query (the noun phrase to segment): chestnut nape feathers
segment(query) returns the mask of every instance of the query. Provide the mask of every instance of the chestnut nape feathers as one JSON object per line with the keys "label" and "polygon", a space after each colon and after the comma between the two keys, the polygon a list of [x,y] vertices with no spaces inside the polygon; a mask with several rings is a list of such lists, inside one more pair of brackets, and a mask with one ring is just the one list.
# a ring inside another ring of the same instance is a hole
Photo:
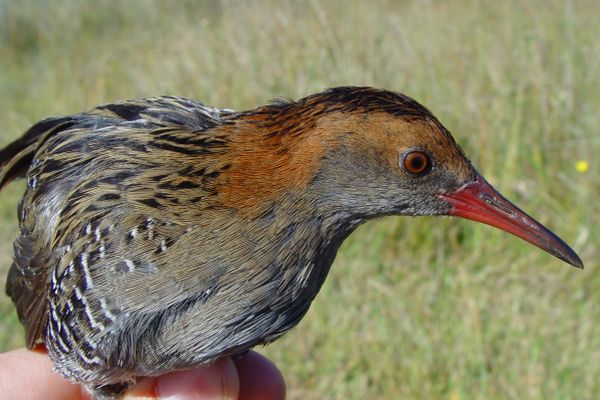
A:
{"label": "chestnut nape feathers", "polygon": [[512,233],[570,264],[582,268],[582,261],[563,241],[500,195],[475,169],[443,125],[422,105],[402,94],[365,87],[338,87],[295,101],[281,101],[247,111],[220,110],[185,98],[167,96],[106,104],[76,115],[44,119],[0,152],[0,186],[24,175],[28,184],[18,211],[20,232],[14,243],[14,258],[5,289],[14,302],[25,329],[28,348],[43,342],[59,373],[88,387],[98,399],[118,398],[137,377],[161,375],[169,371],[196,367],[277,339],[300,321],[318,292],[342,242],[362,222],[384,215],[451,215],[482,222]]}

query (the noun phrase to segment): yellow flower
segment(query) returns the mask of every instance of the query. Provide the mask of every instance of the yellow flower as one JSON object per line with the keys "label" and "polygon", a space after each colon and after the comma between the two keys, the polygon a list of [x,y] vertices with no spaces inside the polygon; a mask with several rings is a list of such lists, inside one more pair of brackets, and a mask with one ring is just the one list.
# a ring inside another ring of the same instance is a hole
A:
{"label": "yellow flower", "polygon": [[589,165],[587,161],[581,160],[576,163],[576,170],[580,173],[585,173],[589,169]]}

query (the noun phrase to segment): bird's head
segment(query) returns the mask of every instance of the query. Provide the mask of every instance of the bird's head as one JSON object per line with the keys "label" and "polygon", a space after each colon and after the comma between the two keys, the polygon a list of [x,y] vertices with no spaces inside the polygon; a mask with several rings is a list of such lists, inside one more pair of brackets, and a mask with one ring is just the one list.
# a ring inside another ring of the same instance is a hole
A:
{"label": "bird's head", "polygon": [[[280,107],[293,115],[286,135],[293,138],[297,129],[310,132],[287,153],[294,167],[286,173],[288,179],[298,182],[297,176],[311,176],[307,184],[318,197],[317,208],[328,209],[355,221],[383,215],[450,215],[478,221],[496,227],[519,237],[572,265],[581,268],[583,262],[562,240],[499,194],[476,170],[447,130],[428,110],[409,97],[397,93],[369,88],[343,87],[329,90]],[[280,128],[272,137],[282,134]]]}

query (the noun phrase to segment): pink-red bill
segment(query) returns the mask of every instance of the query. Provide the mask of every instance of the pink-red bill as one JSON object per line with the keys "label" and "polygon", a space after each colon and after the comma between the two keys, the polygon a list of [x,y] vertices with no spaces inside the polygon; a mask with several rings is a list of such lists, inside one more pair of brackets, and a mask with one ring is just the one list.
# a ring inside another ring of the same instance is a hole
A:
{"label": "pink-red bill", "polygon": [[477,175],[475,180],[465,185],[454,192],[439,195],[453,206],[448,214],[484,223],[510,233],[544,250],[550,254],[578,268],[583,268],[583,264],[580,258],[570,247],[551,231],[514,205],[499,193],[481,176]]}

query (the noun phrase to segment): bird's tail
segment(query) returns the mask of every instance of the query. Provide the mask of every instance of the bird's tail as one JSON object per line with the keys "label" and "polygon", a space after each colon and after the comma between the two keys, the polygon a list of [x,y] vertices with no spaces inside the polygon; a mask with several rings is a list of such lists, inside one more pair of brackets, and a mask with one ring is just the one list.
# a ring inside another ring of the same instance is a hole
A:
{"label": "bird's tail", "polygon": [[73,125],[75,122],[72,117],[56,117],[43,120],[33,126],[21,137],[8,145],[0,151],[0,190],[8,183],[17,178],[25,175],[31,163],[37,149],[51,136]]}
{"label": "bird's tail", "polygon": [[[14,245],[15,251],[14,261],[9,271],[6,284],[6,293],[15,303],[19,317],[26,329],[26,343],[28,348],[32,348],[41,337],[45,324],[45,286],[47,281],[44,266],[36,255],[32,240],[27,235],[21,235],[16,240]],[[73,117],[57,117],[43,120],[33,126],[21,137],[0,150],[0,189],[13,180],[26,174],[37,151],[47,139],[75,124]]]}

